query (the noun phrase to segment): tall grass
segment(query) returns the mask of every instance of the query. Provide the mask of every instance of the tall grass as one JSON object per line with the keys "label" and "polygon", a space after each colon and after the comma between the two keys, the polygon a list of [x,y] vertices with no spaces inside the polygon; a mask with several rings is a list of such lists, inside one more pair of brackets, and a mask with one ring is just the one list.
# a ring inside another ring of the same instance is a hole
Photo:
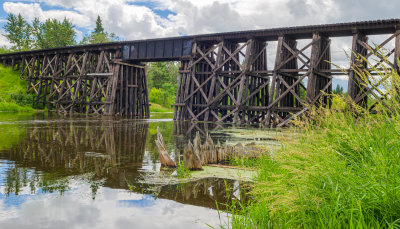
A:
{"label": "tall grass", "polygon": [[[271,157],[262,159],[263,164],[259,170],[257,180],[252,192],[256,200],[243,210],[239,212],[232,219],[232,228],[400,228],[400,109],[399,100],[400,78],[396,71],[386,67],[382,63],[380,67],[380,74],[374,77],[354,66],[365,83],[361,83],[361,87],[368,86],[387,94],[385,101],[370,96],[371,103],[376,103],[375,109],[377,113],[371,113],[365,109],[352,104],[345,109],[341,109],[312,108],[307,118],[296,121],[292,131],[296,132],[298,137],[294,139],[280,139],[283,144],[282,149]],[[339,96],[335,96],[333,100],[342,105],[350,102]],[[374,85],[381,79],[385,80],[380,86]]]}

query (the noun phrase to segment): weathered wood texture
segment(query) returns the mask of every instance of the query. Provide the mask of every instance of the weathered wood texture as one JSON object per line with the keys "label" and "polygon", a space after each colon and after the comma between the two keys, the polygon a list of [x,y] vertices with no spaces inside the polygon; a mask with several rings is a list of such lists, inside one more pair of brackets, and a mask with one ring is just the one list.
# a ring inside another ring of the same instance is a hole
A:
{"label": "weathered wood texture", "polygon": [[[397,31],[386,39],[380,44],[369,44],[367,36],[360,32],[354,33],[353,38],[352,45],[351,62],[349,74],[348,89],[348,93],[353,102],[358,105],[372,111],[378,103],[380,103],[387,107],[385,100],[389,99],[386,92],[381,87],[383,84],[390,85],[391,74],[382,74],[382,72],[388,72],[393,70],[399,73],[399,67],[398,62],[400,55],[400,30]],[[394,48],[388,48],[388,44],[394,40]],[[369,97],[373,98],[371,102],[367,101]]]}
{"label": "weathered wood texture", "polygon": [[[279,123],[283,123],[292,113],[301,112],[306,104],[315,104],[322,100],[324,105],[330,104],[329,97],[323,96],[323,92],[330,93],[332,89],[332,77],[329,72],[330,68],[330,40],[316,33],[311,42],[301,49],[297,49],[297,42],[285,36],[279,37],[274,71],[267,71],[267,44],[250,38],[246,43],[235,43],[222,41],[214,45],[195,43],[193,47],[193,55],[191,59],[183,61],[178,87],[174,118],[178,120],[210,121],[244,123],[250,124],[264,122],[268,126],[273,126]],[[310,58],[305,53],[306,49],[312,49]],[[308,79],[308,85],[304,85],[304,79]],[[306,98],[300,93],[303,89]],[[320,70],[325,70],[323,74]]]}
{"label": "weathered wood texture", "polygon": [[171,158],[167,150],[166,145],[164,141],[163,137],[160,131],[159,127],[157,127],[157,138],[155,141],[156,145],[158,149],[158,153],[160,158],[160,162],[162,166],[172,167],[176,167],[177,165]]}
{"label": "weathered wood texture", "polygon": [[264,151],[255,144],[246,145],[244,146],[240,143],[233,146],[224,145],[222,146],[216,146],[208,133],[203,144],[201,142],[200,134],[201,133],[197,132],[192,144],[190,139],[184,150],[184,155],[185,167],[191,170],[202,170],[202,165],[215,164],[225,163],[230,160],[234,159],[247,158],[256,158],[262,155]]}
{"label": "weathered wood texture", "polygon": [[95,52],[72,53],[65,55],[51,55],[24,57],[22,61],[21,78],[28,81],[27,93],[32,92],[35,96],[35,105],[47,105],[49,110],[54,110],[59,113],[68,114],[77,113],[113,115],[115,114],[128,115],[139,117],[149,117],[149,111],[147,83],[144,65],[124,63],[114,60],[119,56],[118,52],[99,51]]}
{"label": "weathered wood texture", "polygon": [[178,86],[174,118],[180,120],[208,121],[225,122],[252,123],[258,122],[257,117],[265,115],[266,110],[257,108],[266,106],[268,99],[268,87],[269,81],[267,74],[266,43],[251,39],[244,43],[234,43],[226,41],[222,41],[214,45],[210,45],[197,42],[193,46],[193,55],[191,59],[182,61],[181,75],[178,82]]}
{"label": "weathered wood texture", "polygon": [[[332,89],[332,77],[329,71],[331,69],[330,58],[330,40],[316,33],[314,33],[312,41],[299,49],[296,41],[285,36],[279,37],[274,70],[272,77],[271,92],[269,96],[269,103],[267,109],[268,110],[265,122],[266,126],[274,126],[282,123],[286,123],[287,119],[291,117],[291,113],[295,115],[300,112],[308,105],[318,104],[322,100],[324,106],[330,104],[329,98],[322,95],[325,93],[330,93]],[[307,55],[307,50],[309,50],[310,56]]]}

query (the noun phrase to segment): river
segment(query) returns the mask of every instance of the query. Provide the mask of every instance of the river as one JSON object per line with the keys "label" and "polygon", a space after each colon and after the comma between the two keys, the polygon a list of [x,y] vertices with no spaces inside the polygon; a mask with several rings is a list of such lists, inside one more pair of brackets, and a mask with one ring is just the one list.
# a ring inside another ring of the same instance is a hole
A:
{"label": "river", "polygon": [[229,132],[236,129],[228,125],[208,123],[172,122],[172,114],[154,114],[149,120],[135,120],[126,118],[83,116],[66,117],[40,113],[31,114],[17,113],[0,113],[0,228],[187,228],[217,228],[221,225],[227,227],[229,223],[229,215],[221,210],[225,209],[224,204],[234,201],[247,202],[246,187],[241,181],[215,178],[206,178],[182,184],[171,184],[159,182],[146,182],[147,178],[163,172],[174,177],[177,171],[171,170],[165,171],[160,168],[159,158],[154,142],[156,136],[157,126],[159,126],[166,142],[168,150],[176,161],[182,160],[183,148],[189,139],[193,139],[197,130],[203,135],[208,131],[214,140],[219,142],[236,141]]}

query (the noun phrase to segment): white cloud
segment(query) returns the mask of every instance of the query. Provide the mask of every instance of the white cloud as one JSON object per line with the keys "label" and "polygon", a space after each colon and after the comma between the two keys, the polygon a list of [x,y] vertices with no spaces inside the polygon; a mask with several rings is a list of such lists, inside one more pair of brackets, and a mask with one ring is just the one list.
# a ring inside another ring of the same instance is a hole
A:
{"label": "white cloud", "polygon": [[[349,3],[343,0],[267,0],[263,1],[253,0],[147,0],[152,9],[148,6],[142,6],[145,1],[133,0],[84,0],[80,1],[68,0],[52,0],[18,1],[5,1],[2,6],[7,13],[20,13],[29,20],[38,17],[42,19],[53,18],[62,19],[66,17],[79,27],[92,28],[98,14],[102,17],[106,29],[123,37],[127,40],[134,39],[162,37],[183,34],[194,34],[253,29],[312,24],[332,23],[346,21],[375,19],[379,18],[396,17],[397,13],[394,9],[400,7],[400,2],[393,2],[389,0],[381,0],[382,6],[377,7],[374,0],[356,0]],[[168,10],[174,13],[165,18],[157,15],[153,9]],[[57,9],[43,10],[44,5],[51,7],[57,7]],[[134,5],[139,1],[141,5]]]}
{"label": "white cloud", "polygon": [[91,190],[89,185],[81,185],[61,196],[54,194],[46,194],[28,197],[26,201],[19,206],[7,210],[4,200],[0,200],[0,208],[8,214],[0,214],[0,228],[64,228],[68,229],[75,228],[79,229],[88,228],[207,228],[207,224],[218,227],[220,223],[225,225],[227,221],[227,214],[219,214],[216,210],[195,206],[182,204],[172,200],[162,199],[154,199],[153,197],[115,189],[101,187],[98,191],[95,202],[91,198]]}
{"label": "white cloud", "polygon": [[82,40],[84,35],[83,35],[82,31],[78,30],[79,29],[74,28],[74,30],[76,33],[76,38],[79,42],[80,41]]}
{"label": "white cloud", "polygon": [[39,3],[32,3],[10,2],[6,2],[2,5],[4,9],[7,13],[20,14],[29,21],[31,21],[36,17],[43,21],[50,18],[55,18],[59,20],[63,20],[64,18],[68,18],[74,24],[79,27],[89,27],[91,24],[91,19],[85,15],[79,13],[74,11],[62,10],[46,10],[48,11],[43,10]]}
{"label": "white cloud", "polygon": [[4,35],[5,35],[5,31],[4,30],[0,30],[0,47],[5,47],[3,46],[7,47],[11,47],[9,46],[11,45],[7,39]]}

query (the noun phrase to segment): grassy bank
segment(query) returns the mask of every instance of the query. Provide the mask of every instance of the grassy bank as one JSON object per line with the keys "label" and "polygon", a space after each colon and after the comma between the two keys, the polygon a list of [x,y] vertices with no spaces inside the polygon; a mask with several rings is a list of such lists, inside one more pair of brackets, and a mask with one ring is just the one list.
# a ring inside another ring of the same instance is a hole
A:
{"label": "grassy bank", "polygon": [[399,116],[389,118],[384,115],[366,115],[355,120],[352,114],[344,112],[337,112],[326,110],[318,110],[313,115],[313,123],[304,125],[301,129],[298,138],[290,140],[282,139],[284,147],[272,157],[263,158],[260,163],[257,181],[253,191],[257,200],[242,213],[246,217],[237,217],[233,219],[233,228],[250,228],[254,225],[258,228],[273,227],[279,228],[283,227],[294,228],[301,227],[310,228],[377,228],[400,227],[400,133]]}
{"label": "grassy bank", "polygon": [[168,108],[158,104],[152,103],[150,103],[150,111],[151,113],[156,112],[165,113],[169,112],[173,112],[173,109],[172,108]]}
{"label": "grassy bank", "polygon": [[32,97],[26,94],[27,82],[20,79],[19,72],[17,71],[12,71],[11,68],[0,65],[0,111],[18,112],[23,111],[35,111],[32,107]]}
{"label": "grassy bank", "polygon": [[[258,175],[252,193],[256,200],[241,211],[232,209],[238,216],[232,217],[232,228],[400,228],[400,117],[399,96],[398,91],[400,79],[397,74],[391,76],[391,83],[384,86],[382,90],[389,93],[387,102],[377,104],[378,114],[371,114],[367,111],[359,108],[357,110],[343,109],[330,110],[322,108],[313,110],[307,120],[298,121],[292,129],[296,134],[294,139],[281,139],[283,146],[281,150],[263,158],[256,164],[251,165],[258,167]],[[344,105],[344,99],[337,96],[336,101]],[[390,74],[386,72],[383,76]]]}

